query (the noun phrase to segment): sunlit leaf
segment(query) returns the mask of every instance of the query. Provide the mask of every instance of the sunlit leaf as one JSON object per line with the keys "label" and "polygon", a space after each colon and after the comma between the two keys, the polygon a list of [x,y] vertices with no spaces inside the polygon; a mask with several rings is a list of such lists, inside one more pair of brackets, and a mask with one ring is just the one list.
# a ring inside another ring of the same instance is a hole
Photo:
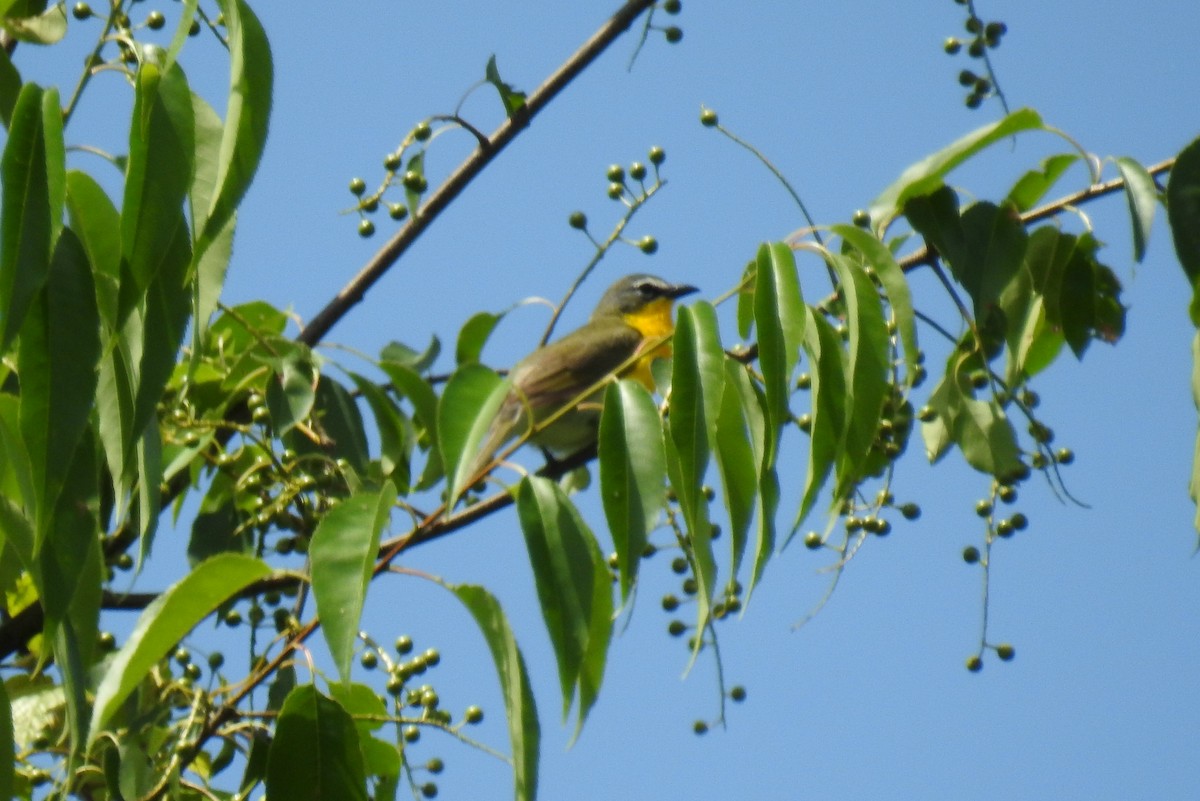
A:
{"label": "sunlit leaf", "polygon": [[794,369],[798,361],[800,345],[804,338],[805,313],[796,272],[796,265],[790,249],[782,243],[759,246],[757,258],[754,305],[755,326],[758,333],[759,361],[762,372],[771,434],[768,438],[768,461],[774,461],[774,443],[786,421],[790,418],[789,400]]}
{"label": "sunlit leaf", "polygon": [[458,369],[446,385],[438,407],[439,446],[446,474],[449,479],[449,502],[446,508],[451,508],[476,475],[480,460],[492,457],[480,452],[496,414],[509,391],[508,384],[493,371],[478,364],[469,364]]}
{"label": "sunlit leaf", "polygon": [[300,685],[289,694],[279,713],[267,760],[265,780],[269,797],[317,801],[336,798],[348,801],[367,801],[366,776],[355,721],[338,702],[319,693],[313,685]]}
{"label": "sunlit leaf", "polygon": [[452,585],[448,588],[455,594],[473,616],[483,635],[491,653],[500,682],[505,705],[512,750],[515,801],[531,801],[536,797],[539,759],[540,731],[537,713],[525,663],[509,624],[497,600],[485,588],[475,585]]}
{"label": "sunlit leaf", "polygon": [[314,533],[310,549],[313,593],[326,641],[343,682],[348,683],[363,605],[375,562],[383,529],[387,525],[396,496],[396,488],[388,481],[380,491],[364,491],[347,498],[323,516]]}
{"label": "sunlit leaf", "polygon": [[478,312],[471,317],[460,330],[456,343],[455,356],[456,364],[460,366],[465,364],[479,362],[482,350],[488,339],[503,315],[487,312]]}
{"label": "sunlit leaf", "polygon": [[507,116],[511,117],[525,105],[526,97],[525,93],[516,90],[510,85],[501,79],[496,63],[495,55],[491,55],[488,61],[485,72],[485,80],[493,86],[499,94]]}
{"label": "sunlit leaf", "polygon": [[758,476],[765,435],[765,417],[742,366],[731,360],[726,362],[726,386],[722,396],[722,405],[717,424],[714,452],[723,490],[723,497],[730,519],[730,579],[736,579],[745,550],[758,492]]}
{"label": "sunlit leaf", "polygon": [[1040,129],[1044,126],[1039,115],[1031,109],[1020,109],[995,122],[984,126],[966,135],[943,149],[908,167],[894,183],[887,188],[869,205],[869,216],[875,225],[884,225],[897,215],[910,198],[929,193],[936,189],[951,170],[987,147],[1023,131]]}
{"label": "sunlit leaf", "polygon": [[664,505],[666,472],[661,420],[653,399],[638,381],[624,380],[611,383],[606,390],[598,437],[599,475],[601,498],[618,561],[622,599],[626,600],[634,585],[649,533],[656,524]]}
{"label": "sunlit leaf", "polygon": [[1154,179],[1140,163],[1129,157],[1117,157],[1115,162],[1124,182],[1124,187],[1129,206],[1133,235],[1135,260],[1141,263],[1145,254],[1159,195]]}
{"label": "sunlit leaf", "polygon": [[419,374],[431,366],[440,354],[441,348],[440,340],[436,336],[432,336],[430,342],[425,351],[420,353],[401,343],[393,341],[381,349],[380,360],[384,365],[395,363]]}
{"label": "sunlit leaf", "polygon": [[70,218],[71,227],[83,245],[92,268],[96,289],[98,311],[107,329],[111,330],[117,323],[121,247],[119,214],[108,195],[89,174],[71,169],[66,176],[66,203]]}
{"label": "sunlit leaf", "polygon": [[795,535],[810,512],[833,467],[846,423],[847,414],[851,413],[846,355],[837,332],[821,313],[810,308],[804,348],[810,359],[811,428],[809,433],[808,464],[800,504],[788,539]]}
{"label": "sunlit leaf", "polygon": [[304,348],[298,346],[289,350],[276,359],[272,359],[273,376],[267,382],[266,400],[272,424],[277,434],[281,436],[306,419],[311,412],[315,400],[317,379],[317,371],[311,360],[311,354]]}
{"label": "sunlit leaf", "polygon": [[41,45],[51,45],[57,43],[65,36],[67,30],[66,3],[60,2],[48,8],[39,15],[22,18],[9,17],[3,20],[3,28],[16,40]]}
{"label": "sunlit leaf", "polygon": [[578,687],[579,709],[576,733],[581,729],[598,695],[603,676],[612,626],[612,596],[610,571],[593,535],[561,488],[552,480],[528,475],[522,480],[517,497],[517,510],[533,570],[542,612],[556,657],[563,699],[563,716],[567,717]]}
{"label": "sunlit leaf", "polygon": [[251,583],[271,575],[270,567],[257,559],[237,554],[221,554],[199,565],[178,582],[167,589],[141,613],[126,643],[110,662],[96,691],[93,716],[88,742],[93,742],[117,709],[158,660],[173,647],[198,623],[213,612],[217,607]]}
{"label": "sunlit leaf", "polygon": [[1077,153],[1066,153],[1053,155],[1043,159],[1038,168],[1026,172],[1013,186],[1006,198],[1006,202],[1011,204],[1020,212],[1028,211],[1044,197],[1066,170],[1081,158]]}

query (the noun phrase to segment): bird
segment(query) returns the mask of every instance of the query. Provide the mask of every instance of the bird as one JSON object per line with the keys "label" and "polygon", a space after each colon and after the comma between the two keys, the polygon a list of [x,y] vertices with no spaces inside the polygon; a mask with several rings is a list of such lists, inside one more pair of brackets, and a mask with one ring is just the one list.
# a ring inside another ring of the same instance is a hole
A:
{"label": "bird", "polygon": [[[610,375],[634,379],[653,392],[652,362],[671,354],[670,343],[661,340],[674,332],[673,301],[699,290],[690,284],[675,284],[649,274],[639,273],[623,276],[608,288],[585,324],[557,340],[540,347],[517,363],[509,372],[510,391],[501,404],[466,475],[478,477],[504,445],[562,409]],[[529,438],[545,450],[551,458],[569,456],[596,442],[604,387],[600,387],[570,410]]]}

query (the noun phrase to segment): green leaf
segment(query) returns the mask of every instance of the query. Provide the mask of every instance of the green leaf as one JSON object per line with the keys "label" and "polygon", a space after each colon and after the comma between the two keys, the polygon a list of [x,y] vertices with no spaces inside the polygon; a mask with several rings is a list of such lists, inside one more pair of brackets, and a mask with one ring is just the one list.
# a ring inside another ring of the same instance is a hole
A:
{"label": "green leaf", "polygon": [[[36,492],[34,488],[32,469],[26,448],[20,434],[19,411],[19,398],[3,392],[0,396],[0,486],[4,491],[0,495],[6,496],[27,510],[30,516],[36,511]],[[32,555],[33,538],[31,533],[29,541],[29,550]]]}
{"label": "green leaf", "polygon": [[3,27],[14,39],[32,44],[51,45],[60,41],[66,35],[67,25],[65,2],[59,2],[38,15],[24,18],[7,17],[3,21]]}
{"label": "green leaf", "polygon": [[22,80],[6,49],[0,47],[0,119],[6,129],[10,128],[13,112],[22,87]]}
{"label": "green leaf", "polygon": [[1050,156],[1042,160],[1039,168],[1026,172],[1011,189],[1005,200],[1005,204],[1011,204],[1021,213],[1028,211],[1045,196],[1065,171],[1079,160],[1080,156],[1074,152]]}
{"label": "green leaf", "polygon": [[122,288],[123,313],[128,313],[164,267],[164,259],[173,262],[178,254],[179,229],[185,226],[182,210],[192,179],[195,153],[193,105],[186,78],[177,64],[164,71],[149,62],[142,64],[136,76],[133,118],[130,128],[129,157],[121,222],[123,272],[127,271],[133,282],[128,293]]}
{"label": "green leaf", "polygon": [[579,708],[576,730],[577,736],[600,691],[611,634],[613,609],[610,571],[594,537],[565,493],[553,480],[528,475],[521,481],[517,498],[517,509],[535,578],[541,608],[557,661],[563,700],[563,717],[567,717],[578,686]]}
{"label": "green leaf", "polygon": [[846,258],[832,255],[827,258],[838,276],[840,287],[845,299],[846,319],[849,335],[846,374],[849,378],[850,411],[846,416],[836,467],[837,482],[836,499],[841,500],[864,475],[865,466],[878,433],[884,399],[889,391],[890,346],[888,333],[877,291],[865,271]]}
{"label": "green leaf", "polygon": [[358,733],[353,719],[338,702],[319,693],[313,685],[300,685],[289,694],[280,711],[269,752],[265,779],[267,796],[274,798],[319,801],[323,799],[345,799],[349,801],[367,801],[366,778]]}
{"label": "green leaf", "polygon": [[457,339],[455,353],[456,365],[461,366],[465,364],[479,362],[482,350],[491,334],[504,315],[487,312],[479,312],[472,316],[461,329]]}
{"label": "green leaf", "polygon": [[810,307],[808,325],[806,329],[805,350],[810,359],[811,426],[807,469],[801,499],[794,524],[788,538],[789,542],[802,525],[809,514],[835,463],[839,446],[852,408],[849,395],[849,376],[846,355],[837,332],[821,313]]}
{"label": "green leaf", "polygon": [[82,243],[92,268],[96,289],[98,310],[107,332],[117,326],[121,251],[120,228],[120,216],[108,195],[89,174],[72,169],[66,176],[66,205],[69,212],[71,227]]}
{"label": "green leaf", "polygon": [[127,642],[111,660],[96,692],[93,717],[88,742],[92,744],[121,704],[169,649],[173,648],[194,626],[247,586],[271,574],[270,567],[257,559],[237,554],[221,554],[199,565],[180,581],[170,587],[142,612]]}
{"label": "green leaf", "polygon": [[444,389],[438,408],[438,442],[449,485],[447,509],[452,509],[457,500],[476,477],[481,459],[490,459],[493,455],[480,452],[486,437],[500,407],[509,391],[509,382],[502,380],[494,371],[477,364],[467,364],[455,371]]}
{"label": "green leaf", "polygon": [[383,529],[387,525],[396,496],[395,486],[388,481],[380,491],[362,491],[341,502],[324,516],[314,532],[310,549],[313,594],[322,623],[323,633],[343,682],[349,683],[360,619],[368,585],[372,575]]}
{"label": "green leaf", "polygon": [[908,167],[894,183],[887,188],[870,204],[869,215],[874,225],[883,227],[895,217],[911,198],[930,193],[939,187],[948,173],[960,164],[995,143],[1027,130],[1043,129],[1044,125],[1039,115],[1031,109],[1020,109],[995,122],[975,130],[943,149]]}
{"label": "green leaf", "polygon": [[754,288],[757,277],[757,258],[748,262],[743,272],[737,296],[736,316],[739,336],[743,339],[749,339],[754,321],[754,307],[756,296]]}
{"label": "green leaf", "polygon": [[260,22],[244,0],[225,0],[221,4],[225,19],[230,57],[230,84],[224,134],[221,141],[215,189],[203,228],[197,239],[196,250],[198,258],[220,237],[245,194],[259,165],[268,133],[273,87],[273,64],[268,41]]}
{"label": "green leaf", "polygon": [[957,444],[969,464],[977,470],[999,478],[1011,475],[1021,468],[1020,452],[1012,425],[994,399],[982,401],[973,397],[969,374],[971,365],[979,365],[978,354],[963,354],[955,352],[950,356],[945,377],[929,398],[928,405],[936,411],[936,418],[923,427],[927,453],[931,462],[940,459],[952,444]]}
{"label": "green leaf", "polygon": [[351,374],[351,378],[360,393],[370,406],[376,422],[380,444],[380,465],[384,477],[390,477],[396,484],[402,495],[410,491],[410,462],[412,446],[411,427],[396,404],[380,386],[359,375]]}
{"label": "green leaf", "polygon": [[479,627],[491,652],[500,682],[504,698],[513,755],[515,801],[531,801],[536,798],[540,737],[538,717],[526,666],[509,624],[497,600],[485,588],[475,585],[452,585],[448,587],[468,609]]}
{"label": "green leaf", "polygon": [[800,291],[794,258],[790,249],[783,242],[760,246],[757,256],[754,307],[755,324],[758,332],[759,356],[767,402],[767,410],[771,433],[768,438],[768,462],[774,463],[774,445],[786,421],[790,419],[789,399],[793,372],[798,361],[800,345],[804,338],[805,320],[804,304]]}
{"label": "green leaf", "polygon": [[1168,221],[1170,225],[1176,254],[1184,271],[1193,287],[1193,299],[1191,309],[1193,323],[1200,327],[1200,228],[1195,223],[1200,217],[1200,138],[1191,143],[1180,152],[1171,170],[1166,193],[1167,199]]}
{"label": "green leaf", "polygon": [[496,88],[500,96],[507,117],[511,117],[525,105],[526,99],[526,94],[516,90],[501,79],[497,68],[495,55],[491,55],[488,61],[485,72],[485,80]]}
{"label": "green leaf", "polygon": [[96,382],[96,365],[100,357],[99,319],[90,267],[80,242],[68,228],[61,233],[45,284],[30,305],[20,342],[21,395],[20,418],[22,435],[30,460],[37,496],[39,538],[44,535],[56,499],[88,421],[94,401]]}
{"label": "green leaf", "polygon": [[726,386],[722,396],[722,405],[717,424],[714,453],[722,484],[724,501],[729,515],[730,569],[730,581],[737,578],[747,542],[749,530],[758,494],[758,475],[761,463],[755,451],[762,452],[765,438],[764,409],[759,405],[747,378],[745,368],[729,359],[725,364]]}
{"label": "green leaf", "polygon": [[0,681],[0,798],[13,798],[14,761],[11,757],[15,749],[12,709],[4,683]]}
{"label": "green leaf", "polygon": [[601,497],[618,562],[622,601],[626,601],[635,584],[637,573],[649,535],[655,526],[664,506],[666,470],[661,420],[654,399],[638,381],[622,380],[610,384],[606,389],[598,436],[599,476]]}
{"label": "green leaf", "polygon": [[98,463],[94,440],[90,434],[81,438],[74,452],[67,457],[63,466],[61,493],[47,509],[36,556],[38,562],[40,577],[37,583],[45,615],[44,631],[51,634],[66,617],[77,592],[83,587],[83,577],[91,548],[98,546],[100,532],[99,528]]}
{"label": "green leaf", "polygon": [[441,351],[441,344],[436,335],[431,337],[430,343],[424,352],[420,353],[401,343],[395,341],[391,342],[381,350],[380,361],[384,364],[397,364],[419,374],[425,371],[435,362]]}
{"label": "green leaf", "polygon": [[308,437],[294,430],[287,435],[286,443],[299,454],[319,454],[336,459],[345,459],[350,469],[360,476],[366,472],[370,461],[367,440],[362,418],[356,402],[347,389],[327,375],[321,375],[318,382],[312,413],[313,419],[319,422],[321,432],[326,438],[324,445],[317,445]]}
{"label": "green leaf", "polygon": [[0,354],[6,351],[19,330],[27,310],[46,278],[61,226],[65,195],[65,155],[57,90],[44,90],[31,82],[22,87],[13,111],[9,134],[0,163],[0,290]]}
{"label": "green leaf", "polygon": [[271,359],[273,374],[267,383],[266,400],[273,427],[279,436],[284,435],[308,417],[314,404],[319,376],[312,362],[312,355],[307,348],[298,345],[290,348],[277,359]]}
{"label": "green leaf", "polygon": [[407,398],[413,407],[412,417],[423,429],[420,441],[423,447],[429,451],[425,467],[417,484],[417,489],[426,489],[434,485],[443,473],[437,423],[437,410],[438,400],[429,382],[412,369],[402,364],[385,361],[379,365],[390,380],[397,395]]}
{"label": "green leaf", "polygon": [[904,272],[887,246],[871,233],[855,226],[840,224],[831,226],[831,230],[858,251],[875,272],[883,286],[902,345],[905,361],[905,386],[911,388],[914,377],[917,371],[919,351],[916,332],[915,315],[910,288]]}
{"label": "green leaf", "polygon": [[666,443],[668,475],[676,493],[687,528],[697,582],[697,629],[707,626],[716,575],[716,567],[711,544],[712,532],[707,499],[702,490],[725,383],[724,355],[717,337],[715,315],[710,304],[699,303],[680,308],[674,336],[671,402]]}
{"label": "green leaf", "polygon": [[1158,189],[1153,178],[1141,164],[1129,157],[1117,157],[1115,162],[1124,182],[1124,187],[1129,206],[1133,231],[1134,249],[1134,259],[1139,262],[1143,260],[1158,200]]}
{"label": "green leaf", "polygon": [[[211,238],[203,243],[193,241],[192,282],[194,286],[193,299],[193,355],[190,368],[193,372],[199,365],[210,319],[216,311],[231,254],[236,215],[231,214]],[[188,198],[194,237],[198,239],[206,224],[220,168],[220,149],[224,127],[219,117],[203,98],[193,92],[192,100],[195,134],[195,167]]]}
{"label": "green leaf", "polygon": [[234,478],[225,471],[214,472],[212,481],[193,520],[187,548],[188,563],[192,567],[217,554],[229,552],[252,554],[254,546],[250,528],[239,530],[240,518],[235,502],[236,483]]}
{"label": "green leaf", "polygon": [[1082,357],[1091,338],[1096,337],[1108,342],[1115,342],[1124,332],[1125,307],[1120,303],[1120,285],[1112,271],[1097,261],[1096,256],[1099,244],[1090,234],[1075,235],[1063,233],[1048,225],[1033,231],[1024,260],[1030,274],[1034,291],[1043,296],[1047,325],[1061,333],[1078,358]]}

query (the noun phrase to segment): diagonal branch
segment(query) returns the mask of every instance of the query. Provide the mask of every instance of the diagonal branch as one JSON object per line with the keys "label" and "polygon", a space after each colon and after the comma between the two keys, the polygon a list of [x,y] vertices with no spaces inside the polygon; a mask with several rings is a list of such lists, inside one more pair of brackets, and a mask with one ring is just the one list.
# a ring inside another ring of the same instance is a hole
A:
{"label": "diagonal branch", "polygon": [[494,131],[429,198],[405,226],[392,237],[360,271],[309,323],[298,336],[298,340],[310,346],[316,345],[391,267],[482,170],[576,77],[602,54],[655,0],[629,0],[605,24],[527,98],[526,103]]}

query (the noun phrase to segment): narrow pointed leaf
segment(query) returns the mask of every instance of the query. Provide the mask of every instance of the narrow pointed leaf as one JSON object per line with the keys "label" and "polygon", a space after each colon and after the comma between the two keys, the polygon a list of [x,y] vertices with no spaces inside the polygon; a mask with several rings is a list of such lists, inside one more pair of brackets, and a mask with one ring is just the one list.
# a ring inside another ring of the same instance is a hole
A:
{"label": "narrow pointed leaf", "polygon": [[517,498],[518,514],[534,574],[543,616],[556,656],[563,699],[563,717],[567,717],[578,687],[579,707],[577,735],[599,693],[611,635],[612,617],[611,574],[594,536],[557,482],[534,476],[522,479]]}
{"label": "narrow pointed leaf", "polygon": [[[1196,436],[1191,478],[1189,484],[1189,495],[1197,506],[1197,510],[1194,520],[1194,527],[1200,537],[1200,429]],[[1192,348],[1193,365],[1192,376],[1192,390],[1194,403],[1200,409],[1200,331],[1193,339]],[[1196,547],[1200,547],[1200,539],[1198,539]]]}
{"label": "narrow pointed leaf", "polygon": [[371,409],[376,422],[380,444],[380,466],[384,476],[392,479],[402,494],[406,494],[410,487],[410,461],[412,446],[412,439],[409,434],[411,427],[396,404],[379,385],[359,375],[351,374],[356,387]]}
{"label": "narrow pointed leaf", "polygon": [[491,55],[488,61],[485,72],[485,80],[493,86],[499,94],[507,116],[511,117],[525,105],[526,97],[525,93],[516,90],[510,85],[502,80],[497,68],[495,55]]}
{"label": "narrow pointed leaf", "polygon": [[7,130],[10,126],[17,98],[22,88],[22,79],[6,49],[0,47],[0,72],[0,121]]}
{"label": "narrow pointed leaf", "polygon": [[799,507],[788,540],[798,531],[811,511],[835,463],[839,446],[847,423],[847,415],[851,413],[847,359],[837,332],[822,314],[810,308],[805,347],[811,362],[810,374],[811,424],[806,474]]}
{"label": "narrow pointed leaf", "polygon": [[170,587],[142,612],[127,642],[110,662],[96,692],[93,717],[88,742],[93,742],[119,706],[144,678],[157,661],[180,641],[194,626],[251,583],[271,575],[270,567],[258,559],[236,554],[222,554],[201,564],[180,581]]}
{"label": "narrow pointed leaf", "polygon": [[[800,347],[804,337],[805,321],[804,305],[800,292],[794,258],[790,249],[781,243],[760,246],[757,257],[754,308],[755,324],[758,332],[759,358],[766,393],[768,416],[772,433],[768,442],[773,443],[790,417],[788,400],[791,392],[792,374],[798,361]],[[773,461],[775,452],[772,446],[767,457]]]}
{"label": "narrow pointed leaf", "polygon": [[325,638],[343,682],[349,683],[362,610],[368,585],[371,578],[382,532],[388,521],[396,496],[395,487],[388,481],[380,491],[366,491],[353,495],[328,512],[317,526],[310,548],[313,593]]}
{"label": "narrow pointed leaf", "polygon": [[1130,157],[1118,157],[1114,160],[1125,183],[1124,187],[1129,206],[1134,244],[1134,259],[1140,263],[1144,258],[1159,195],[1154,179],[1140,163]]}
{"label": "narrow pointed leaf", "polygon": [[43,535],[57,497],[91,412],[96,384],[96,365],[100,355],[99,318],[91,270],[80,242],[68,228],[60,235],[46,282],[30,306],[20,345],[21,373],[21,431],[33,471],[38,500],[39,538]]}
{"label": "narrow pointed leaf", "polygon": [[1176,254],[1184,271],[1193,287],[1193,299],[1191,307],[1192,322],[1200,327],[1200,230],[1195,221],[1200,218],[1200,139],[1196,139],[1182,150],[1177,157],[1169,178],[1167,189],[1167,201],[1168,217]]}
{"label": "narrow pointed leaf", "polygon": [[121,250],[120,229],[120,216],[108,195],[89,174],[72,169],[66,176],[66,202],[72,229],[83,245],[92,268],[96,289],[98,311],[108,331],[117,324]]}
{"label": "narrow pointed leaf", "polygon": [[540,730],[536,708],[526,666],[510,626],[497,600],[485,588],[475,585],[450,585],[450,589],[467,608],[474,618],[482,633],[491,653],[500,682],[505,705],[511,744],[514,770],[515,801],[532,801],[536,799],[540,740]]}
{"label": "narrow pointed leaf", "polygon": [[627,600],[634,585],[649,533],[657,523],[665,502],[666,471],[661,419],[653,399],[645,388],[636,381],[622,380],[610,384],[607,389],[599,429],[598,445],[600,493],[618,561],[622,599]]}
{"label": "narrow pointed leaf", "polygon": [[271,797],[311,801],[336,798],[348,801],[367,801],[366,776],[358,732],[353,718],[338,702],[319,693],[313,685],[300,685],[289,693],[280,711],[267,759],[265,778],[267,794]]}
{"label": "narrow pointed leaf", "polygon": [[910,198],[930,192],[940,186],[945,176],[957,166],[989,146],[1024,131],[1044,128],[1040,116],[1031,109],[1020,109],[995,122],[975,130],[943,149],[908,167],[895,182],[883,191],[869,206],[870,219],[877,225],[885,224],[893,218]]}
{"label": "narrow pointed leaf", "polygon": [[0,310],[0,353],[5,352],[19,330],[29,306],[45,280],[61,226],[65,192],[65,173],[61,115],[58,111],[58,93],[52,89],[45,91],[30,82],[22,88],[14,107],[9,135],[0,162]]}
{"label": "narrow pointed leaf", "polygon": [[722,396],[722,407],[718,418],[714,453],[722,484],[724,500],[729,517],[730,567],[730,581],[737,578],[745,550],[758,492],[758,476],[760,464],[756,450],[762,452],[765,424],[763,412],[757,401],[743,367],[730,359],[726,364],[726,387]]}
{"label": "narrow pointed leaf", "polygon": [[496,414],[509,391],[508,386],[494,371],[477,364],[468,364],[455,371],[443,392],[438,408],[439,445],[450,491],[447,509],[451,508],[473,478],[477,459],[486,457],[480,451]]}

